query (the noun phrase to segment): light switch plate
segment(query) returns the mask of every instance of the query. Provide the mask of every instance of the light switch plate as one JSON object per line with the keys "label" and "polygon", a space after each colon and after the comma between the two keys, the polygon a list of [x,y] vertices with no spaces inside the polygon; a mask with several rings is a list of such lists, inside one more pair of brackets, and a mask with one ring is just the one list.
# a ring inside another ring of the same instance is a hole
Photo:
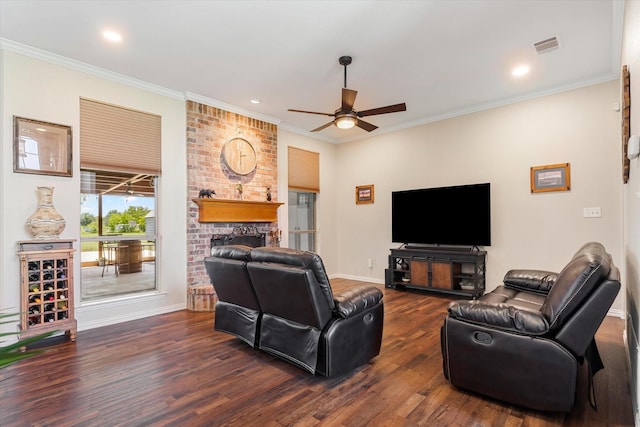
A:
{"label": "light switch plate", "polygon": [[583,216],[586,218],[594,218],[601,217],[601,208],[599,207],[587,207],[589,208],[584,208],[583,212]]}

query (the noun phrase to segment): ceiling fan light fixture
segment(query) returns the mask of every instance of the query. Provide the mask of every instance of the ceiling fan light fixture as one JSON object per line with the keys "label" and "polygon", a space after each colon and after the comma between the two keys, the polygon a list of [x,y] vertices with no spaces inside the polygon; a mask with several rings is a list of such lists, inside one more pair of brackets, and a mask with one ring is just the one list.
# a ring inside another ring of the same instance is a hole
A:
{"label": "ceiling fan light fixture", "polygon": [[359,118],[364,117],[397,112],[406,111],[406,104],[404,103],[369,109],[356,111],[354,108],[354,103],[358,92],[347,88],[347,67],[353,59],[349,56],[343,56],[339,58],[339,63],[344,66],[345,80],[342,92],[341,106],[333,113],[329,113],[292,109],[288,109],[287,111],[321,115],[333,117],[333,120],[328,122],[323,125],[311,130],[310,132],[316,132],[325,129],[333,124],[340,129],[350,129],[356,126],[368,132],[374,131],[378,127]]}
{"label": "ceiling fan light fixture", "polygon": [[356,117],[350,116],[342,116],[337,118],[336,117],[335,124],[336,126],[341,129],[348,129],[352,128],[356,125],[357,121]]}

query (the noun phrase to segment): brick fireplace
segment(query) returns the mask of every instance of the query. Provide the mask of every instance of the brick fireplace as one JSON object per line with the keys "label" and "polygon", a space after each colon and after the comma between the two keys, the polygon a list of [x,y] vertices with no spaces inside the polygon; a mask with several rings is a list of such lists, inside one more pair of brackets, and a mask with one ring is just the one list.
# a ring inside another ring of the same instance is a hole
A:
{"label": "brick fireplace", "polygon": [[[277,125],[251,118],[193,101],[187,101],[187,148],[188,190],[187,249],[188,253],[187,286],[210,283],[204,267],[203,260],[210,252],[210,243],[213,235],[231,234],[236,227],[254,227],[261,233],[266,233],[266,245],[274,244],[271,237],[278,228],[277,219],[273,221],[259,217],[259,222],[251,222],[251,217],[239,216],[239,222],[234,221],[234,216],[227,217],[221,222],[200,222],[200,206],[193,200],[198,198],[201,189],[215,190],[214,200],[240,202],[234,203],[246,211],[246,206],[260,205],[265,204],[249,202],[267,202],[267,187],[269,187],[273,201],[278,202],[277,185]],[[222,148],[227,141],[239,137],[244,138],[253,145],[257,156],[257,168],[247,175],[238,175],[231,171],[224,162],[221,155]],[[241,195],[237,191],[238,184],[242,184],[243,191]]]}

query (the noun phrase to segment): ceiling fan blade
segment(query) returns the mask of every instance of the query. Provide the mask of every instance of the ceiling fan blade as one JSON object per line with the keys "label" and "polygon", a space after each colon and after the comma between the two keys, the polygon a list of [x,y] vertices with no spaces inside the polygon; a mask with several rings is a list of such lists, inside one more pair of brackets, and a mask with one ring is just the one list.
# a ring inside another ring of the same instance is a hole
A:
{"label": "ceiling fan blade", "polygon": [[312,130],[310,131],[313,132],[314,132],[322,130],[332,125],[333,123],[333,121],[330,122]]}
{"label": "ceiling fan blade", "polygon": [[370,123],[366,122],[362,120],[357,120],[357,122],[356,126],[360,127],[360,128],[370,132],[378,128],[378,127]]}
{"label": "ceiling fan blade", "polygon": [[332,117],[335,115],[332,113],[326,113],[309,111],[293,109],[289,109],[286,111],[295,112],[305,113],[312,114],[323,115]]}
{"label": "ceiling fan blade", "polygon": [[381,114],[391,113],[395,112],[406,111],[406,106],[407,105],[404,103],[392,105],[381,107],[357,112],[358,117],[362,117]]}
{"label": "ceiling fan blade", "polygon": [[341,111],[346,112],[350,112],[353,110],[353,106],[357,95],[357,91],[345,88],[342,88],[342,106]]}

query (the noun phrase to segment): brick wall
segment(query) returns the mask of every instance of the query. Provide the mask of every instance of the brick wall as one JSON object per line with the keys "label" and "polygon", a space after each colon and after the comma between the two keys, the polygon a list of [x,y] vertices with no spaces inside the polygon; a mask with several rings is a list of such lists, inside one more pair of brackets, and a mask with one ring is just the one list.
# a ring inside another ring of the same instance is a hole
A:
{"label": "brick wall", "polygon": [[[187,131],[188,209],[187,242],[188,260],[187,285],[206,284],[210,282],[203,264],[203,258],[209,254],[210,237],[214,234],[229,234],[238,224],[198,223],[198,208],[191,200],[198,197],[200,189],[212,189],[217,193],[214,197],[222,199],[238,199],[237,184],[243,183],[243,200],[256,201],[266,201],[267,186],[271,188],[272,200],[279,201],[277,190],[277,126],[272,124],[192,101],[187,101]],[[226,142],[235,137],[244,138],[253,145],[257,156],[257,168],[246,176],[237,175],[228,168],[221,158],[222,148]],[[270,230],[277,228],[277,223],[241,224],[252,225],[268,235]]]}

